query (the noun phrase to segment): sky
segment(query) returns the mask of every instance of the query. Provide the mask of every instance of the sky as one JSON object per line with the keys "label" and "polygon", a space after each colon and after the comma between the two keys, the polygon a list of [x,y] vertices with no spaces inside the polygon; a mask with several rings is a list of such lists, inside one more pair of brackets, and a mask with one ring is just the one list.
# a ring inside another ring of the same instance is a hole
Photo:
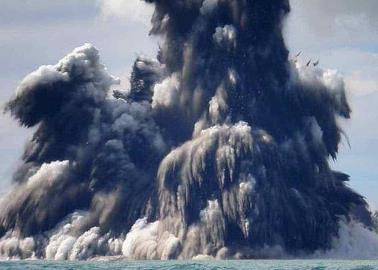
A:
{"label": "sky", "polygon": [[[376,156],[378,152],[378,15],[378,0],[291,0],[292,12],[288,18],[284,29],[287,44],[292,56],[301,51],[300,61],[319,60],[321,67],[335,69],[342,73],[345,79],[348,97],[353,111],[351,121],[339,122],[346,134],[337,160],[331,163],[333,167],[351,175],[350,186],[365,196],[373,210],[378,209],[378,160]],[[43,64],[54,64],[74,48],[88,42],[94,44],[100,51],[103,63],[107,66],[110,73],[121,78],[123,88],[127,86],[128,76],[134,59],[141,54],[153,57],[158,47],[159,40],[148,35],[152,8],[136,0],[0,0],[0,104],[4,104],[13,94],[18,84],[23,77]],[[7,190],[13,172],[21,155],[25,142],[33,131],[20,127],[7,115],[0,115],[0,193]]]}

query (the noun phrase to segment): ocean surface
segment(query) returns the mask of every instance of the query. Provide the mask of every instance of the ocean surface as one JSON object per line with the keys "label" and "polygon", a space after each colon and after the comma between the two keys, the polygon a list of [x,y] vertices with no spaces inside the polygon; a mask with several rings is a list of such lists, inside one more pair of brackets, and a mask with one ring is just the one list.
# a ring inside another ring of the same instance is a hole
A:
{"label": "ocean surface", "polygon": [[273,270],[326,270],[330,269],[335,270],[367,270],[378,269],[378,260],[371,261],[367,260],[363,261],[352,261],[345,260],[341,261],[329,260],[261,260],[239,261],[236,260],[232,261],[129,261],[107,262],[64,262],[42,261],[6,261],[0,262],[0,270],[57,270],[64,269],[94,270],[98,269],[115,270],[143,269],[154,270],[185,270],[189,269],[222,270],[248,270],[252,269]]}

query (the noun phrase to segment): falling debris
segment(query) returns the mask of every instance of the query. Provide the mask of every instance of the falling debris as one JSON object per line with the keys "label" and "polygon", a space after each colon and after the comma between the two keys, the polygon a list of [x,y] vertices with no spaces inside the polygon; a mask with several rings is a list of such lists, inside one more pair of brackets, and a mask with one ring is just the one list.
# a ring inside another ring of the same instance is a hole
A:
{"label": "falling debris", "polygon": [[109,98],[110,86],[119,82],[109,74],[101,63],[97,49],[89,44],[77,48],[55,65],[41,67],[27,76],[18,87],[16,95],[7,105],[7,111],[25,127],[33,127],[37,130],[25,149],[21,165],[14,174],[14,187],[2,201],[0,211],[0,254],[5,257],[57,259],[87,259],[97,256],[122,255],[130,259],[188,259],[201,257],[236,258],[276,257],[311,253],[332,248],[340,230],[348,231],[343,224],[351,220],[370,226],[371,222],[365,200],[344,183],[350,176],[330,169],[329,158],[336,158],[341,137],[337,119],[350,117],[350,109],[346,99],[343,81],[337,73],[329,70],[311,69],[290,62],[281,30],[284,20],[290,9],[288,0],[227,1],[223,0],[145,0],[155,6],[151,33],[163,39],[157,59],[139,57],[134,63],[129,89],[118,90]]}

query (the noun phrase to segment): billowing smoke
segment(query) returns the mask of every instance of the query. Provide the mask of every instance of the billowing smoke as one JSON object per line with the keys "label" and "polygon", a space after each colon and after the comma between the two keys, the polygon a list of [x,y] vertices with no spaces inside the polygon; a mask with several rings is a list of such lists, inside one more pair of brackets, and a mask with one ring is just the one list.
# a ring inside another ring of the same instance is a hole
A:
{"label": "billowing smoke", "polygon": [[[247,258],[273,256],[309,256],[313,254],[339,254],[345,249],[344,236],[369,236],[378,247],[378,240],[370,229],[371,219],[364,199],[345,184],[350,176],[330,169],[329,159],[335,159],[342,133],[337,120],[351,116],[342,78],[334,71],[307,66],[291,61],[282,36],[282,26],[290,8],[287,0],[145,0],[155,6],[151,32],[164,40],[156,59],[138,58],[133,67],[129,89],[111,92],[110,86],[118,83],[117,79],[109,75],[99,59],[98,51],[91,45],[87,44],[74,50],[54,66],[42,66],[23,80],[6,108],[23,126],[35,128],[35,133],[28,143],[22,158],[22,164],[15,173],[13,189],[2,200],[0,212],[0,254],[7,257],[61,259],[87,259],[92,257],[121,255],[131,259]],[[368,253],[378,255],[378,248]],[[354,252],[352,246],[345,252]]]}

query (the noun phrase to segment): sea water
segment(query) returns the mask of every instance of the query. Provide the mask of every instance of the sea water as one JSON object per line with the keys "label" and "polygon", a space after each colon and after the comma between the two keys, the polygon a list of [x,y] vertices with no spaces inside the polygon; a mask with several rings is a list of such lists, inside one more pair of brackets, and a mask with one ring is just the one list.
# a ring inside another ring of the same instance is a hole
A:
{"label": "sea water", "polygon": [[251,260],[241,261],[233,260],[231,261],[128,261],[106,262],[65,262],[43,261],[6,261],[0,262],[0,270],[56,270],[65,269],[92,270],[122,270],[136,269],[161,270],[185,270],[189,269],[222,270],[229,270],[233,269],[240,270],[291,270],[326,270],[330,269],[335,270],[369,270],[378,269],[378,260],[367,260],[363,261],[355,260],[345,260],[341,261],[329,260]]}

